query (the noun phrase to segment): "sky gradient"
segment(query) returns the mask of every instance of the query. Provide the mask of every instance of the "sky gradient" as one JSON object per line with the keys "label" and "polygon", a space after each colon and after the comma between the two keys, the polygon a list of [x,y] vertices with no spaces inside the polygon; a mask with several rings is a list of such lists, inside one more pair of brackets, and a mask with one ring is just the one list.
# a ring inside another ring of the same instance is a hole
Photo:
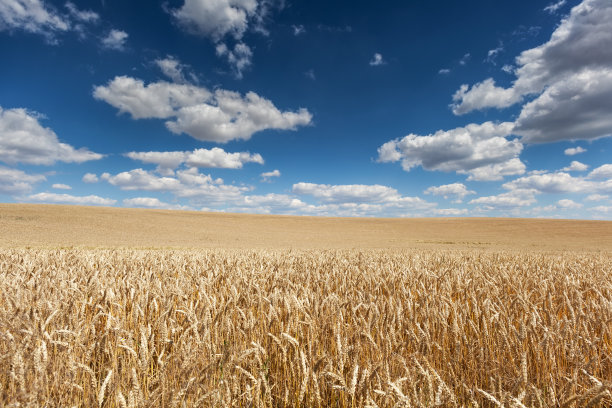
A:
{"label": "sky gradient", "polygon": [[307,215],[407,217],[452,216],[490,216],[612,219],[612,4],[609,0],[418,2],[247,0],[98,1],[0,0],[0,201]]}

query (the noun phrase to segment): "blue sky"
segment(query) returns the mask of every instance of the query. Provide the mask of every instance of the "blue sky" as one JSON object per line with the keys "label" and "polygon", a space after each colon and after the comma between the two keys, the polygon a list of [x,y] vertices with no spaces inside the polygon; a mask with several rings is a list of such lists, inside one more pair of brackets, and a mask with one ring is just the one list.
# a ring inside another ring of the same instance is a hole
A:
{"label": "blue sky", "polygon": [[407,217],[434,216],[492,216],[612,219],[612,3],[608,0],[416,2],[249,0],[96,1],[0,0],[0,201],[311,215]]}

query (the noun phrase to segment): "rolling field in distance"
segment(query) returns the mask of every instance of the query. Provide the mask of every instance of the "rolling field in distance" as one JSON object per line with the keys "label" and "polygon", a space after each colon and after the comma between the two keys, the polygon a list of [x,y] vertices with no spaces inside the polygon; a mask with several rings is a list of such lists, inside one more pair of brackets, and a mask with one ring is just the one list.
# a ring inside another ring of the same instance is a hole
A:
{"label": "rolling field in distance", "polygon": [[353,219],[265,216],[103,208],[1,204],[0,215],[0,406],[105,407],[596,407],[612,406],[612,223],[589,221],[490,219]]}
{"label": "rolling field in distance", "polygon": [[55,248],[59,246],[149,248],[201,248],[332,249],[468,249],[473,248],[495,250],[612,251],[612,222],[602,221],[478,218],[425,218],[419,219],[337,218],[210,213],[201,212],[21,204],[0,204],[0,247],[21,247],[25,246]]}

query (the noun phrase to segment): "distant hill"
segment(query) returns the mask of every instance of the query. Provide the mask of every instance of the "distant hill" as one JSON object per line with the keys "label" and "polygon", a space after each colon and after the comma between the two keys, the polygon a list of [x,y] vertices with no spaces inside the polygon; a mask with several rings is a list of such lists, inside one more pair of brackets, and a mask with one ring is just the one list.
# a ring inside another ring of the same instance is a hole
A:
{"label": "distant hill", "polygon": [[556,251],[573,250],[612,251],[612,222],[602,221],[485,218],[406,218],[402,219],[364,218],[337,218],[236,214],[162,210],[27,204],[0,204],[0,247],[73,247],[196,248],[345,249],[353,248],[440,249],[531,250]]}

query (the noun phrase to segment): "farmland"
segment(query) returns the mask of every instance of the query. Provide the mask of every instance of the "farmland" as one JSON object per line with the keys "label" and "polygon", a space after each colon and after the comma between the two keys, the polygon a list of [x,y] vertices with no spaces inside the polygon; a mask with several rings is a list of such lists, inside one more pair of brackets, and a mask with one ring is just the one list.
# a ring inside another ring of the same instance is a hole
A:
{"label": "farmland", "polygon": [[460,406],[553,407],[604,406],[612,404],[612,225],[602,222],[498,219],[366,220],[277,217],[75,207],[1,205],[0,216],[0,406],[89,406],[112,407],[220,406],[325,407]]}

